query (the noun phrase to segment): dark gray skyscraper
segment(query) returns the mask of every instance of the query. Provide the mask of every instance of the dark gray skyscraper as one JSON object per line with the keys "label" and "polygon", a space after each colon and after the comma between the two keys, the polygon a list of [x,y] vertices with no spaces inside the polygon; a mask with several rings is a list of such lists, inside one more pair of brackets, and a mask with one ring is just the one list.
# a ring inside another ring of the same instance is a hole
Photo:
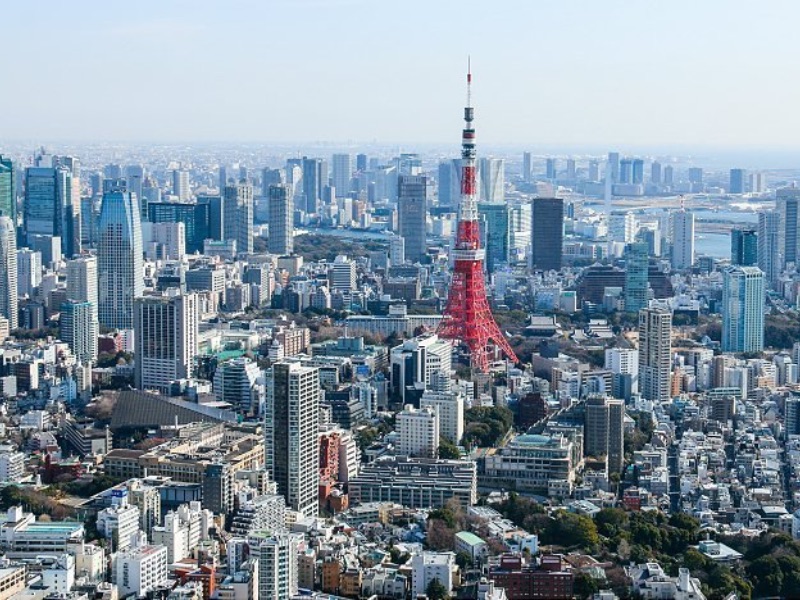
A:
{"label": "dark gray skyscraper", "polygon": [[798,263],[800,258],[800,188],[783,188],[776,191],[776,210],[780,217],[779,240],[782,261],[778,268],[784,267],[788,263]]}
{"label": "dark gray skyscraper", "polygon": [[110,328],[133,329],[133,299],[142,295],[144,285],[142,236],[139,207],[129,192],[111,190],[104,193],[98,229],[98,315],[100,324]]}
{"label": "dark gray skyscraper", "polygon": [[755,266],[758,262],[758,238],[756,230],[752,228],[734,228],[731,232],[731,264],[739,266]]}
{"label": "dark gray skyscraper", "polygon": [[271,185],[268,190],[269,228],[268,249],[271,254],[287,255],[293,253],[293,204],[291,196],[287,187],[283,185]]}
{"label": "dark gray skyscraper", "polygon": [[610,166],[611,176],[612,182],[616,183],[620,181],[620,157],[618,152],[610,152],[608,155],[608,162]]}
{"label": "dark gray skyscraper", "polygon": [[442,207],[451,207],[455,209],[457,207],[460,190],[459,189],[459,183],[460,159],[453,159],[444,161],[439,163],[438,172],[438,204]]}
{"label": "dark gray skyscraper", "polygon": [[531,267],[535,270],[560,270],[562,265],[563,226],[564,210],[563,198],[535,198],[532,203],[532,220]]}
{"label": "dark gray skyscraper", "polygon": [[356,170],[359,172],[365,172],[368,168],[368,159],[367,155],[362,153],[356,155]]}
{"label": "dark gray skyscraper", "polygon": [[399,232],[405,241],[405,257],[412,262],[421,261],[426,253],[427,186],[427,178],[423,176],[400,175],[398,181],[398,204]]}

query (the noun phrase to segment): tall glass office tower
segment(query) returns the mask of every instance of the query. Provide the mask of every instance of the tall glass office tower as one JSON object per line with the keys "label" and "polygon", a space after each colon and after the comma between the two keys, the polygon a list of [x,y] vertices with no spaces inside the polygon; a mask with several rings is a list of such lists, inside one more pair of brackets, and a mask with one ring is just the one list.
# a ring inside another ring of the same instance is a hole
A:
{"label": "tall glass office tower", "polygon": [[16,202],[14,182],[14,173],[13,164],[11,160],[0,155],[0,216],[9,216],[16,225]]}
{"label": "tall glass office tower", "polygon": [[139,207],[130,193],[116,190],[110,190],[104,193],[99,222],[98,247],[98,272],[99,278],[98,301],[98,314],[100,324],[110,328],[129,329],[133,328],[133,302],[135,297],[142,296],[144,285],[143,276],[142,239]]}

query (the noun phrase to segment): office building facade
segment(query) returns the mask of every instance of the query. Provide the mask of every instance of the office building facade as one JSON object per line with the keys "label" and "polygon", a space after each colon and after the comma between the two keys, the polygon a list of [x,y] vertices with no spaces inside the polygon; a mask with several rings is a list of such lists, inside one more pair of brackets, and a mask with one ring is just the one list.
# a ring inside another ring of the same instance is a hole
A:
{"label": "office building facade", "polygon": [[101,325],[111,328],[128,329],[133,328],[133,299],[142,295],[144,285],[142,235],[139,209],[130,193],[121,191],[110,191],[104,194],[98,230],[98,318]]}
{"label": "office building facade", "polygon": [[293,201],[289,188],[283,185],[271,185],[268,190],[269,226],[268,251],[273,254],[284,255],[293,254]]}
{"label": "office building facade", "polygon": [[764,273],[757,267],[727,267],[723,272],[723,293],[722,314],[723,318],[722,337],[722,352],[762,352],[764,345],[764,318],[765,294]]}
{"label": "office building facade", "polygon": [[405,239],[405,258],[413,262],[422,261],[426,254],[426,228],[428,207],[427,202],[427,177],[423,176],[401,175],[398,179],[398,203],[399,235]]}
{"label": "office building facade", "polygon": [[672,315],[669,311],[658,308],[648,308],[639,311],[639,368],[640,390],[642,395],[645,399],[659,401],[668,400],[670,396],[671,344],[671,325]]}
{"label": "office building facade", "polygon": [[531,250],[531,268],[539,271],[560,270],[562,265],[563,246],[564,210],[563,198],[537,198],[532,201],[531,224],[532,231]]}

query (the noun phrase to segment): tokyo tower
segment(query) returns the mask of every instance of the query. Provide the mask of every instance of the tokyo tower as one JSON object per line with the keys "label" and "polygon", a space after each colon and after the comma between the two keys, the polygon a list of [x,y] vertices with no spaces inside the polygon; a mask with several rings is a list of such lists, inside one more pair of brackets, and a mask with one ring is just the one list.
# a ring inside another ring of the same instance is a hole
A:
{"label": "tokyo tower", "polygon": [[471,105],[471,69],[467,71],[467,105],[464,112],[465,126],[462,136],[460,203],[455,248],[452,252],[454,260],[454,270],[443,318],[437,332],[441,337],[459,342],[468,347],[472,367],[482,372],[488,371],[490,357],[493,352],[492,344],[499,349],[514,363],[519,361],[495,321],[488,304],[484,276],[485,249],[481,249],[477,202],[475,132],[473,125],[474,111]]}

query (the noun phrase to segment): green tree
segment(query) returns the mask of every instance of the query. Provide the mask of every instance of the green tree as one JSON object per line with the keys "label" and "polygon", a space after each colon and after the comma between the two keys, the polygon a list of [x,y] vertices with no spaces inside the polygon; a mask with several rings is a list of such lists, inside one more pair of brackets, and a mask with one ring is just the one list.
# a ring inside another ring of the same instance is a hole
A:
{"label": "green tree", "polygon": [[426,594],[430,600],[449,600],[449,595],[448,591],[438,578],[433,578],[426,588]]}
{"label": "green tree", "polygon": [[574,585],[573,590],[576,597],[580,599],[585,599],[589,598],[594,594],[599,591],[599,587],[595,579],[585,572],[578,572],[574,578]]}
{"label": "green tree", "polygon": [[439,459],[460,459],[460,452],[457,446],[448,439],[441,436],[440,440],[438,452]]}
{"label": "green tree", "polygon": [[756,559],[747,567],[747,572],[754,585],[754,591],[757,596],[779,596],[783,587],[784,576],[780,564],[777,559],[770,555],[766,555]]}
{"label": "green tree", "polygon": [[468,554],[462,551],[462,552],[457,553],[456,558],[456,563],[462,570],[466,569],[471,566],[473,562],[472,557]]}

